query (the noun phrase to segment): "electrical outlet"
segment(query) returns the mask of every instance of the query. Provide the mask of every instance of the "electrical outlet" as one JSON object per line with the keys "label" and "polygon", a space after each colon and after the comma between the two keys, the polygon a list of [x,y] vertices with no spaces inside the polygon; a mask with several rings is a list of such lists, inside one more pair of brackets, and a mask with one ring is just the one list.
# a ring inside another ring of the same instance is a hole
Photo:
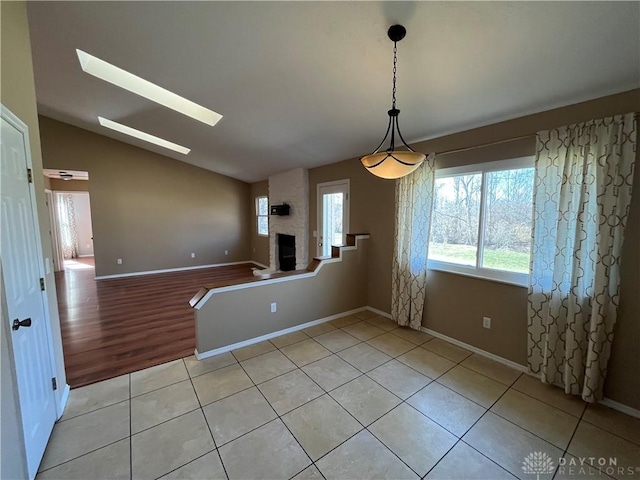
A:
{"label": "electrical outlet", "polygon": [[225,250],[224,253],[226,255],[228,255],[228,250]]}
{"label": "electrical outlet", "polygon": [[191,254],[191,258],[195,258],[196,256],[196,254],[192,252]]}
{"label": "electrical outlet", "polygon": [[117,264],[120,265],[124,264],[123,263],[123,260],[120,258],[117,259]]}
{"label": "electrical outlet", "polygon": [[487,329],[491,329],[491,318],[489,317],[483,317],[483,327]]}
{"label": "electrical outlet", "polygon": [[274,303],[271,303],[270,308],[271,313],[276,313],[277,309],[277,305],[274,301]]}

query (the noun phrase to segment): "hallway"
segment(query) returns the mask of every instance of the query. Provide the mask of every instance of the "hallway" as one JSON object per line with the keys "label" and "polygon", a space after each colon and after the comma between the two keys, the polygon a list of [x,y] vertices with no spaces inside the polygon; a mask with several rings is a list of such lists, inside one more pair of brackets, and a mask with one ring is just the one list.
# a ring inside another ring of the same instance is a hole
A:
{"label": "hallway", "polygon": [[193,354],[195,346],[195,327],[193,319],[193,311],[188,302],[201,286],[214,281],[252,277],[251,268],[255,266],[250,263],[228,266],[96,281],[92,256],[65,261],[65,272],[56,272],[56,282],[67,382],[74,388],[128,373]]}

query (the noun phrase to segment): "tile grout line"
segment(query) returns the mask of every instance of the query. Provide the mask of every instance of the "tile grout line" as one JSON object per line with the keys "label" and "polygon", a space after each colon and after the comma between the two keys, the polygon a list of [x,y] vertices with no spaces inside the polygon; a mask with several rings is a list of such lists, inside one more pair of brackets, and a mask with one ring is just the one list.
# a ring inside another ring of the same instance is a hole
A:
{"label": "tile grout line", "polygon": [[[638,443],[609,430],[603,427],[593,423],[583,418],[584,414],[588,408],[590,404],[587,403],[585,407],[585,411],[580,418],[580,422],[584,422],[611,435],[630,443],[635,446],[640,447],[640,443]],[[630,417],[633,419],[636,417]],[[607,408],[611,408],[609,407],[605,406]],[[622,413],[625,415],[627,414]]]}
{"label": "tile grout line", "polygon": [[[315,461],[312,460],[312,464],[316,466],[319,472],[324,476],[319,468],[317,467],[316,462],[320,460],[325,457],[351,439],[360,433],[365,430],[383,445],[388,451],[402,462],[402,463],[419,477],[421,476],[416,472],[383,442],[379,439],[369,430],[367,426],[362,423],[337,400],[330,393],[334,391],[343,386],[364,376],[368,378],[373,381],[377,384],[374,380],[369,378],[366,374],[360,371],[359,369],[337,355],[338,352],[334,352],[333,355],[339,358],[359,372],[360,374],[356,377],[330,390],[325,389],[311,378],[308,373],[303,370],[302,367],[298,367],[309,379],[320,387],[325,393],[319,397],[309,401],[304,404],[299,406],[287,413],[288,414],[309,403],[314,400],[323,396],[324,395],[328,395],[332,400],[358,423],[362,428],[357,432],[350,436],[328,451],[320,457]],[[380,385],[383,388],[388,391],[392,395],[400,400],[400,403],[367,425],[369,426],[378,421],[378,420],[386,415],[403,403],[402,399],[398,397],[392,392],[385,388],[384,386]],[[330,357],[328,356],[305,365],[304,366],[310,365],[317,362]],[[347,349],[366,342],[362,341],[359,343],[351,346],[344,349],[343,350]],[[395,359],[395,357],[391,357],[385,364]],[[290,432],[292,436],[296,436],[291,432]],[[370,345],[374,349],[376,348]]]}
{"label": "tile grout line", "polygon": [[[380,367],[389,363],[393,360],[397,360],[403,365],[430,380],[429,383],[405,399],[400,398],[400,403],[369,424],[370,426],[397,408],[403,403],[407,403],[409,407],[417,411],[446,431],[450,431],[424,413],[412,406],[406,401],[416,395],[430,384],[435,382],[447,389],[476,404],[478,403],[471,399],[451,388],[436,381],[444,376],[454,368],[459,365],[472,372],[507,387],[505,391],[487,408],[481,405],[480,406],[485,409],[484,413],[459,437],[451,432],[457,440],[454,444],[434,465],[427,474],[440,463],[457,444],[461,442],[468,446],[510,474],[510,472],[463,440],[463,438],[486,414],[489,411],[495,415],[551,445],[557,448],[555,445],[518,424],[490,410],[500,401],[500,399],[512,389],[517,392],[547,405],[575,418],[575,416],[525,392],[523,392],[514,387],[515,383],[521,378],[522,374],[518,375],[514,381],[509,385],[504,384],[494,378],[477,371],[462,364],[465,360],[471,357],[473,352],[456,362],[445,356],[422,347],[434,338],[430,339],[420,344],[416,344],[405,339],[393,333],[397,328],[388,331],[384,331],[377,335],[366,340],[362,340],[354,336],[343,330],[343,329],[351,325],[345,325],[347,326],[338,328],[334,326],[333,330],[325,333],[283,346],[283,348],[311,339],[324,348],[328,348],[314,338],[333,332],[340,331],[358,340],[358,343],[334,352],[328,349],[329,355],[299,367],[294,361],[295,368],[289,371],[258,384],[250,377],[241,362],[235,361],[251,381],[253,385],[252,386],[204,405],[201,404],[193,383],[193,379],[206,374],[214,372],[221,369],[233,366],[234,364],[224,366],[212,370],[192,377],[186,366],[185,358],[179,358],[187,371],[187,378],[144,393],[132,398],[132,381],[131,374],[128,374],[129,398],[129,436],[130,462],[130,479],[133,475],[133,470],[132,465],[133,461],[132,446],[132,438],[134,435],[132,429],[132,399],[155,392],[167,387],[189,380],[199,405],[196,409],[189,411],[141,431],[142,432],[159,425],[193,412],[199,408],[202,412],[214,444],[214,449],[218,450],[218,455],[226,475],[226,469],[220,455],[219,449],[213,436],[208,420],[204,414],[204,407],[254,387],[259,391],[269,406],[273,408],[260,389],[258,385],[261,385],[269,381],[292,372],[299,370],[324,392],[320,397],[326,394],[334,401],[336,401],[331,392],[348,383],[364,376],[371,380],[382,388],[389,392],[397,398],[397,395],[368,375],[370,373]],[[390,356],[388,360],[366,372],[362,372],[360,369],[343,358],[338,354],[350,348],[355,347],[364,343],[370,347],[387,355],[387,353],[380,350],[373,345],[369,344],[368,341],[386,334],[391,333],[395,337],[412,344],[412,348],[406,352],[396,356]],[[315,382],[303,368],[304,367],[321,361],[330,357],[335,356],[355,369],[360,374],[355,377],[340,385],[330,390],[326,389]],[[398,360],[398,358],[420,347],[433,354],[444,358],[455,364],[448,369],[434,379],[433,379],[403,362]],[[617,437],[634,444],[625,438],[597,425],[593,424],[584,419],[588,406],[585,405],[575,427],[572,435],[562,455],[567,455],[569,446],[575,435],[581,423],[584,422]],[[336,403],[344,410],[359,424],[363,427],[356,433],[345,440],[337,446],[318,459],[319,460],[323,458],[331,452],[364,430],[366,430],[377,439],[377,437],[370,431],[368,427],[363,426],[359,421],[338,402]],[[91,453],[116,443],[125,439],[121,439],[96,449],[42,471],[47,471]],[[60,423],[76,418],[122,403],[121,401],[92,410],[61,421]],[[278,351],[290,360],[280,348],[269,342],[275,349],[243,360],[246,361],[276,351]],[[275,412],[277,418],[280,419],[287,429],[297,442],[305,453],[307,453],[283,420],[281,415]],[[404,464],[413,471],[415,471],[410,467],[383,442],[378,439],[384,446]],[[304,403],[284,414],[284,416],[319,398],[319,396]],[[226,443],[225,445],[275,420],[274,419],[261,425],[242,435]],[[305,467],[300,473],[308,468],[312,465],[317,468],[316,461],[311,460],[308,454],[307,455],[311,461],[311,465]],[[208,452],[186,463],[186,465],[211,452]],[[377,326],[368,322],[365,320],[361,320],[372,326]],[[558,471],[559,465],[554,474],[554,478]],[[183,465],[171,471],[172,472],[184,466]],[[360,322],[353,322],[352,325]],[[236,358],[231,352],[234,359]]]}
{"label": "tile grout line", "polygon": [[[513,474],[489,457],[480,452],[467,443],[463,441],[463,437],[471,430],[490,409],[511,387],[519,379],[522,374],[519,374],[512,383],[495,401],[489,408],[487,408],[453,389],[444,385],[437,381],[458,365],[462,366],[462,362],[471,356],[473,353],[462,359],[453,366],[444,372],[436,378],[432,380],[429,385],[434,382],[443,387],[478,405],[485,410],[481,416],[461,435],[459,436],[442,425],[421,411],[409,404],[406,400],[414,396],[425,388],[425,387],[409,397],[404,401],[410,406],[423,415],[457,438],[456,442],[452,446],[433,466],[425,475],[425,478],[446,456],[452,450],[461,442],[468,446],[511,475],[515,477]],[[497,382],[496,380],[469,369],[475,373],[483,376]]]}
{"label": "tile grout line", "polygon": [[[575,427],[571,436],[563,453],[562,457],[564,458],[568,453],[572,456],[572,454],[568,452],[569,447],[581,423],[584,421],[587,423],[590,423],[583,419],[588,408],[588,404],[585,404],[582,412]],[[554,471],[553,480],[558,475],[560,466],[558,463]],[[604,475],[608,478],[612,478],[606,473],[601,471],[601,469],[597,469],[599,473]],[[591,465],[591,467],[596,468]]]}
{"label": "tile grout line", "polygon": [[[399,460],[408,468],[418,476],[419,479],[424,477],[417,472],[410,466],[397,454],[379,438],[369,429],[370,426],[377,422],[381,419],[388,414],[392,412],[402,405],[405,402],[401,402],[401,403],[397,405],[380,417],[373,422],[367,427],[364,429],[377,440]],[[428,475],[428,470],[427,472],[424,476]],[[445,454],[448,453],[449,449]]]}
{"label": "tile grout line", "polygon": [[[421,347],[426,343],[433,339],[430,339],[425,342],[419,345],[414,344],[411,342],[406,341],[412,344],[414,348],[412,348],[406,352],[400,354],[394,357],[378,349],[374,346],[367,343],[369,340],[362,341],[359,343],[350,347],[348,347],[340,351],[343,351],[350,348],[362,344],[360,343],[365,343],[372,348],[390,357],[388,360],[377,366],[367,372],[363,372],[353,365],[349,363],[349,362],[338,355],[339,352],[332,353],[336,356],[344,361],[349,365],[356,369],[361,374],[356,377],[330,390],[325,389],[319,385],[324,391],[346,411],[359,423],[362,425],[362,423],[349,412],[335,399],[331,393],[339,388],[344,385],[364,376],[371,380],[385,390],[400,400],[400,403],[392,408],[392,409],[386,412],[382,415],[369,424],[369,426],[376,422],[389,413],[394,410],[403,403],[405,403],[411,408],[415,410],[426,418],[435,423],[441,428],[458,438],[453,432],[451,432],[443,426],[423,413],[413,407],[400,397],[399,397],[393,392],[383,385],[379,383],[373,378],[369,377],[368,373],[380,367],[389,363],[394,360],[397,360],[399,357],[404,355],[409,352]],[[444,375],[471,355],[471,353],[457,362],[457,363],[445,357],[434,352],[428,351],[431,353],[454,363],[454,365],[448,369],[436,378],[439,378]],[[425,375],[411,367],[412,366],[407,365],[400,361],[403,365],[430,380],[430,382],[422,388],[407,398],[407,400],[420,391],[428,385],[436,381],[430,377]],[[304,366],[310,365],[330,357],[325,357],[305,365]],[[386,444],[378,439],[380,442],[396,456],[398,456],[390,448],[386,446]],[[377,439],[377,437],[367,428],[369,427],[363,425],[363,429],[367,430],[370,433]],[[382,333],[377,336],[381,336],[387,333],[390,333],[397,329],[396,327],[395,329]],[[352,436],[330,451],[332,451],[346,441],[353,437]],[[408,465],[406,466],[413,471],[419,476],[421,476]],[[455,393],[460,395],[466,398],[461,394],[452,390]],[[472,403],[478,403],[470,399],[467,400],[474,402]],[[331,452],[327,452],[322,458]],[[402,462],[406,464],[403,460],[398,457]],[[443,387],[449,389],[449,388],[443,385]],[[486,408],[483,406],[478,404],[480,406],[483,408]],[[403,340],[405,340],[401,338],[396,335],[396,337],[400,338]],[[372,339],[377,337],[371,337]],[[480,373],[474,371],[474,373]],[[302,367],[298,367],[301,369],[302,370]],[[306,375],[306,372],[303,371]]]}
{"label": "tile grout line", "polygon": [[[199,405],[206,424],[212,439],[214,445],[214,449],[217,454],[226,477],[228,480],[228,474],[226,468],[222,459],[220,451],[212,431],[211,426],[205,413],[204,408],[201,404],[195,386],[191,377],[190,378],[190,382]],[[182,466],[184,466],[211,452],[208,452],[203,455],[189,462]],[[182,468],[181,466],[177,468]]]}
{"label": "tile grout line", "polygon": [[[431,350],[424,348],[424,345],[432,340],[436,339],[438,337],[434,337],[418,345],[413,344],[418,348],[422,348],[428,351],[433,354],[437,355],[445,359],[455,363],[455,365],[447,370],[437,377],[432,379],[430,383],[407,398],[404,402],[418,393],[431,383],[435,382],[447,389],[484,408],[488,411],[498,402],[503,395],[513,388],[513,390],[526,396],[534,400],[538,401],[547,405],[575,418],[578,418],[578,422],[576,425],[576,429],[579,424],[583,421],[592,425],[617,437],[630,442],[630,443],[635,444],[635,442],[630,441],[625,438],[617,434],[599,426],[587,421],[583,418],[587,408],[588,408],[588,404],[585,405],[582,414],[578,417],[547,402],[531,395],[526,392],[521,391],[514,387],[517,380],[521,378],[522,374],[521,372],[511,384],[506,384],[499,381],[485,374],[467,366],[462,363],[476,353],[471,352],[466,356],[457,362],[451,359]],[[508,387],[499,398],[488,409],[474,400],[459,392],[437,381],[457,366],[460,366],[474,373],[482,376],[502,385]],[[427,375],[406,364],[400,360],[398,358],[416,349],[414,348],[406,352],[395,357],[393,357],[389,360],[365,373],[366,376],[384,388],[386,388],[377,382],[372,378],[368,376],[368,373],[388,363],[392,360],[397,360],[409,368],[428,378],[432,378]],[[509,422],[528,432],[555,447],[558,448],[557,446],[545,439],[512,421],[495,412],[492,411],[492,413]],[[361,341],[361,343],[366,343],[373,348],[375,348],[380,351],[375,346],[368,344],[368,341],[374,338],[384,335],[382,332],[381,334],[366,340]],[[400,327],[398,327],[391,330],[384,332],[386,333],[392,333]],[[436,423],[433,419],[424,414],[428,418]],[[448,431],[447,429],[438,423],[441,427]],[[406,341],[408,341],[396,335],[394,335]],[[345,362],[349,363],[347,360],[343,359]],[[337,355],[339,352],[333,353]],[[465,350],[462,347],[457,347]],[[388,355],[386,352],[381,352],[384,353]],[[352,366],[357,369],[353,364]],[[451,433],[455,435],[452,431]],[[340,351],[347,350],[345,349]],[[442,341],[446,342],[445,340]]]}
{"label": "tile grout line", "polygon": [[[468,356],[462,359],[453,366],[433,380],[433,382],[435,382],[444,387],[459,395],[460,395],[464,398],[476,404],[485,409],[484,413],[474,422],[472,424],[463,434],[458,437],[457,435],[452,432],[451,433],[458,438],[458,440],[454,445],[452,448],[454,448],[471,429],[479,422],[481,418],[485,416],[492,406],[499,401],[502,396],[507,392],[516,381],[520,378],[521,374],[516,377],[512,383],[511,386],[507,386],[507,388],[494,402],[494,403],[487,408],[462,394],[453,389],[446,386],[436,381],[445,375],[454,368],[459,365],[467,358],[472,355],[468,355]],[[481,452],[480,453],[494,463],[502,468],[504,467],[502,467]],[[436,467],[439,462],[445,457],[443,456],[432,468],[427,474]],[[468,369],[475,373],[479,374],[483,376],[485,375],[483,375],[470,369]],[[436,421],[432,419],[425,414],[423,413],[425,416],[435,422]],[[486,378],[491,378],[486,376],[485,376]],[[410,396],[407,400],[411,398]],[[445,427],[445,430],[450,431],[446,429]],[[434,353],[436,352],[431,352]],[[501,382],[496,382],[499,383]],[[417,391],[416,394],[418,393]],[[420,411],[418,410],[421,413]]]}
{"label": "tile grout line", "polygon": [[[490,407],[486,409],[484,413],[459,437],[457,442],[452,446],[452,450],[461,441],[496,465],[515,477],[518,478],[517,476],[489,457],[482,452],[476,449],[471,445],[463,441],[463,437],[470,432],[496,403],[501,399],[522,374],[520,374],[504,392],[492,403]],[[425,476],[428,475],[444,458],[446,456],[441,457],[427,473]]]}
{"label": "tile grout line", "polygon": [[[289,433],[294,439],[298,445],[307,457],[311,464],[306,466],[305,469],[309,466],[314,464],[314,462],[299,441],[291,431],[286,423],[282,419],[280,415],[271,404],[255,382],[253,380],[244,369],[242,365],[241,366],[245,374],[250,379],[254,386],[262,396],[267,403],[272,409],[276,415],[278,420],[282,423]],[[263,426],[277,419],[274,419],[261,426]],[[252,430],[252,432],[256,430],[262,427],[258,427]],[[286,372],[289,373],[295,371],[296,369]],[[315,399],[315,398],[305,403],[309,403]],[[298,367],[296,368],[301,371],[303,371]],[[317,386],[322,390],[323,387]],[[298,408],[304,405],[300,405]],[[313,380],[311,380],[314,384]],[[296,409],[290,410],[292,411]],[[232,440],[235,441],[236,439]],[[271,380],[266,380],[269,381]],[[320,397],[315,397],[318,398]],[[286,412],[289,413],[291,412]],[[251,432],[246,432],[249,433]],[[230,443],[232,442],[227,442]]]}
{"label": "tile grout line", "polygon": [[[362,372],[358,368],[351,364],[346,360],[342,359],[342,357],[339,357],[338,353],[352,347],[348,347],[335,353],[331,353],[325,357],[306,364],[301,367],[294,363],[297,366],[294,369],[279,375],[263,382],[257,384],[249,377],[252,381],[256,387],[276,378],[280,377],[297,369],[301,370],[301,371],[315,383],[316,383],[302,368],[326,359],[332,356],[337,356],[360,372],[361,374],[346,382],[330,390],[328,390],[318,385],[323,391],[328,394],[335,400],[335,399],[331,394],[331,392],[344,385],[363,376],[365,376],[387,391],[393,395],[397,397],[397,395],[383,385],[378,383],[375,379],[369,377],[368,373],[380,367],[389,363],[393,360],[397,360],[401,356],[414,350],[421,347],[423,345],[415,345],[414,343],[414,348],[395,357],[390,357],[390,359],[376,367],[372,369],[367,372]],[[521,377],[520,373],[511,384],[512,385],[507,385],[498,381],[491,377],[489,377],[481,373],[469,368],[461,363],[473,354],[468,355],[460,360],[456,363],[449,359],[438,354],[434,352],[429,351],[429,352],[439,356],[446,359],[446,360],[451,361],[454,365],[434,379],[425,375],[411,367],[412,366],[407,365],[400,361],[403,365],[415,371],[419,374],[424,376],[432,380],[427,385],[427,386],[435,381],[439,385],[453,392],[471,402],[485,409],[485,413],[491,409],[495,402],[488,408],[478,403],[474,400],[459,392],[437,381],[439,379],[445,375],[454,368],[459,365],[472,372],[476,374],[489,379],[503,386],[506,386],[507,388],[500,397],[495,401],[497,402],[506,392],[512,388],[515,383]],[[424,416],[435,423],[439,426],[444,429],[451,434],[456,435],[454,432],[452,432],[432,418],[417,409],[408,403],[407,400],[408,400],[420,392],[422,389],[421,389],[416,392],[404,400],[398,397],[401,401],[401,403],[407,403],[407,405],[416,410]],[[518,427],[539,438],[545,442],[550,444],[555,447],[555,445],[547,441],[547,440],[532,432],[520,425],[492,411],[493,414]],[[215,401],[201,406],[203,407],[224,399],[246,390],[253,387],[249,387],[235,393],[219,399]],[[242,361],[247,361],[258,357],[281,349],[276,346],[276,350],[272,350],[255,356],[254,357],[250,357]],[[290,411],[293,411],[316,399],[312,399]],[[525,395],[535,400],[539,400],[523,392],[516,390],[516,391]],[[361,341],[360,343],[352,346],[356,346],[362,343],[368,343],[365,341]],[[366,344],[377,350],[373,345]],[[234,364],[224,367],[220,367],[223,368],[233,366]],[[380,352],[386,355],[389,355],[384,352]],[[392,409],[393,411],[397,406]],[[238,362],[239,365],[242,362]],[[166,422],[160,422],[165,424]],[[286,356],[283,351],[282,353]],[[339,330],[338,328],[334,330]],[[390,333],[389,331],[385,333]],[[299,341],[295,343],[300,343]],[[206,373],[211,373],[210,371]],[[178,416],[185,415],[182,414]],[[148,428],[153,428],[152,426]],[[426,388],[426,386],[422,388]],[[383,414],[380,418],[382,418]],[[376,421],[380,419],[378,418]],[[246,434],[240,436],[244,436]],[[387,412],[386,411],[385,416]],[[330,333],[332,332],[327,332]],[[307,340],[302,340],[305,341]],[[318,343],[320,342],[315,342]],[[243,370],[244,372],[244,367]],[[186,412],[189,413],[191,412]],[[291,412],[286,412],[289,413]],[[176,418],[178,417],[173,417]],[[258,428],[260,427],[255,427]],[[368,427],[363,427],[366,428]],[[251,432],[246,432],[249,433]]]}
{"label": "tile grout line", "polygon": [[58,420],[54,425],[61,424],[71,421],[90,414],[98,412],[105,409],[125,402],[131,399],[130,397],[125,399],[100,407],[94,409],[74,416],[63,420]]}
{"label": "tile grout line", "polygon": [[[400,400],[400,403],[387,412],[386,412],[382,415],[369,424],[369,426],[376,422],[389,413],[394,410],[400,405],[403,403],[407,403],[408,406],[427,418],[435,423],[440,427],[449,432],[445,427],[441,425],[433,419],[413,407],[404,400],[396,395],[396,394],[389,390],[384,386],[380,384],[373,379],[369,377],[366,373],[363,373],[359,370],[355,367],[357,371],[358,370],[359,374],[358,376],[330,390],[328,390],[319,385],[317,386],[324,392],[323,395],[328,394],[332,399],[338,403],[342,409],[346,411],[349,415],[353,417],[355,421],[359,423],[363,428],[360,430],[355,434],[345,440],[337,446],[318,459],[319,460],[325,456],[329,453],[334,450],[347,441],[359,433],[363,430],[367,430],[370,433],[376,438],[377,438],[368,428],[368,426],[365,426],[359,421],[338,402],[335,399],[331,394],[331,392],[352,381],[362,377],[365,376],[381,387]],[[296,370],[299,370],[306,376],[315,384],[317,385],[317,384],[302,368],[297,366],[294,369],[284,373],[265,381],[260,383],[261,384],[256,384],[253,380],[248,374],[241,364],[241,362],[236,363],[239,364],[249,379],[252,381],[253,385],[244,389],[227,396],[221,398],[213,402],[211,402],[205,405],[201,405],[199,397],[198,398],[196,394],[196,397],[200,406],[188,412],[185,412],[170,419],[164,421],[140,431],[141,432],[136,432],[136,434],[150,429],[165,423],[193,412],[197,410],[198,410],[198,408],[203,410],[205,406],[207,406],[227,398],[255,387],[259,390],[262,395],[264,398],[264,396],[258,386],[263,384],[269,381],[287,374],[292,372]],[[264,423],[241,435],[228,442],[227,441],[224,445],[226,445],[248,434],[269,423],[276,419],[273,419],[268,422]],[[304,403],[285,413],[284,415],[286,415],[310,403],[320,397],[316,397]],[[316,361],[303,365],[303,367],[318,362],[327,358],[328,358],[333,355],[337,356],[337,354],[333,353]],[[391,451],[393,455],[397,457],[397,454],[391,450],[388,446],[381,441],[381,442],[385,447]],[[252,358],[256,358],[262,355],[264,355],[268,353],[271,353],[276,350],[271,350],[273,351],[267,352],[264,354],[257,355],[246,360],[250,360]],[[397,357],[391,357],[390,359],[383,364],[379,365],[381,366],[390,362],[395,359],[397,359]],[[212,433],[208,421],[205,414],[205,420],[207,421],[207,425],[212,435]],[[189,379],[195,393],[195,387],[193,384],[191,376]],[[217,446],[217,444],[214,438],[214,445],[216,445],[216,449],[220,450],[219,449],[219,447],[223,446],[223,445]],[[277,417],[281,419],[282,421],[282,416],[275,412]],[[455,367],[455,364],[454,367],[452,367],[441,375],[440,376],[444,375],[451,369]],[[219,370],[228,367],[236,365],[234,364],[225,367],[221,367]],[[453,390],[451,390],[458,394],[464,397],[465,396]],[[271,405],[265,397],[265,401],[271,406]],[[162,388],[152,391],[154,392],[161,389],[166,387],[160,387]],[[407,465],[408,468],[415,472],[412,468]],[[173,384],[168,385],[166,386],[171,386],[177,384],[175,383]],[[430,384],[434,382],[436,380],[431,380]],[[180,466],[173,470],[176,470],[184,465]],[[398,457],[402,462],[406,464],[403,460]],[[449,388],[443,385],[443,387],[444,387],[450,390]],[[223,468],[225,468],[225,472],[226,472],[226,468],[223,464]],[[407,400],[413,396],[413,395],[409,397],[408,396]],[[450,432],[452,434],[457,437],[453,432]],[[348,364],[347,360],[342,359],[347,363]],[[142,396],[143,395],[139,395],[138,397],[133,397],[136,398]],[[292,432],[290,432],[294,437],[295,439],[295,434],[294,436]],[[179,383],[183,382],[186,380],[184,380],[180,382],[176,382]],[[469,399],[468,400],[473,402],[474,404],[473,400]],[[479,405],[483,408],[486,408],[481,405]],[[283,420],[283,422],[286,427],[286,424]],[[406,366],[410,369],[412,367]],[[519,425],[515,424],[519,427],[522,428]],[[478,371],[473,373],[478,373],[479,375]],[[316,463],[312,461],[314,465]],[[187,463],[187,464],[192,462],[191,461]],[[404,353],[400,355],[398,356],[400,356],[404,354]],[[426,376],[425,376],[427,378],[431,378]],[[372,348],[376,348],[374,347],[372,346]],[[222,460],[220,456],[221,462]],[[340,358],[339,355],[338,358]],[[371,371],[375,369],[370,370]],[[366,342],[361,342],[364,343]],[[417,348],[418,346],[415,347]],[[349,348],[351,347],[346,347]],[[416,372],[419,373],[421,372]],[[439,378],[441,377],[436,377]],[[517,377],[516,380],[517,382]],[[153,392],[148,392],[151,393]],[[213,439],[213,434],[212,437]],[[206,452],[209,453],[211,452]],[[193,461],[196,459],[192,460]],[[309,467],[304,467],[307,468]]]}
{"label": "tile grout line", "polygon": [[[336,352],[319,359],[304,365],[301,367],[294,363],[296,365],[296,369],[290,371],[273,378],[277,378],[281,376],[296,370],[300,370],[304,375],[308,377],[310,381],[316,385],[325,393],[308,401],[304,403],[285,413],[284,415],[287,415],[304,406],[323,396],[323,395],[327,395],[334,401],[349,415],[362,427],[359,431],[350,436],[333,448],[320,457],[314,462],[309,456],[309,455],[299,442],[295,435],[290,430],[286,423],[278,413],[274,411],[279,419],[280,419],[285,426],[289,432],[307,455],[311,461],[313,466],[315,466],[324,478],[324,476],[318,467],[317,467],[316,462],[320,460],[333,451],[338,448],[352,438],[364,430],[368,432],[373,435],[366,426],[365,426],[347,410],[332,396],[330,392],[333,391],[349,382],[367,375],[362,372],[354,366],[351,367],[355,368],[360,374],[358,376],[331,390],[327,390],[318,384],[304,371],[302,367],[318,362],[324,359],[328,358],[333,355],[337,356]],[[244,434],[229,442],[230,443],[245,435],[254,431],[262,426],[267,425],[265,424],[262,425],[251,430],[251,431]],[[259,388],[257,384],[255,386],[262,395],[267,403],[273,408],[262,392]],[[382,442],[379,442],[386,448],[394,455],[397,457],[397,455]],[[390,412],[386,412],[375,420],[371,424],[378,420]],[[394,359],[392,357],[385,363],[387,363]],[[302,471],[303,471],[310,466],[306,466]],[[266,381],[260,384],[273,380],[271,379]],[[398,457],[401,462],[404,463],[404,461]],[[285,352],[281,352],[282,354],[286,356]],[[397,396],[391,392],[389,392],[393,395],[397,397]],[[413,471],[408,465],[406,466]],[[280,348],[276,347],[279,351],[280,351]],[[359,342],[364,344],[364,341]],[[374,434],[374,438],[378,439],[377,438]],[[338,358],[342,358],[339,355]],[[342,359],[347,363],[346,360]],[[330,331],[326,333],[331,333]],[[316,341],[316,343],[321,344]],[[371,347],[375,349],[372,345]],[[346,348],[351,348],[350,346]],[[269,351],[265,353],[270,353]],[[401,402],[402,404],[402,400],[400,398]],[[270,423],[272,420],[267,423]],[[383,333],[379,335],[383,335]],[[254,380],[249,377],[253,381]],[[335,329],[338,330],[340,329]],[[302,340],[305,341],[307,340]],[[301,342],[296,342],[299,343]],[[251,357],[254,358],[256,357]],[[394,407],[395,408],[398,406]]]}
{"label": "tile grout line", "polygon": [[[404,403],[406,403],[406,401],[399,397],[393,392],[370,377],[367,374],[376,369],[391,362],[391,361],[396,360],[401,356],[420,347],[432,339],[428,340],[422,344],[418,345],[412,343],[395,335],[394,336],[412,344],[413,348],[396,356],[392,356],[387,353],[380,350],[373,345],[369,344],[368,340],[390,333],[398,328],[394,328],[393,330],[387,331],[371,338],[367,340],[364,340],[357,344],[352,346],[353,347],[365,343],[372,348],[390,357],[388,360],[377,366],[367,372],[363,372],[359,369],[338,355],[339,352],[335,352],[334,354],[361,373],[361,374],[345,383],[336,387],[333,389],[325,392],[344,410],[353,417],[356,422],[363,426],[363,429],[345,440],[330,450],[317,460],[320,460],[325,457],[330,453],[335,450],[355,436],[364,430],[365,430],[383,445],[388,450],[413,472],[419,477],[422,476],[411,467],[403,460],[389,447],[374,434],[369,428],[369,427],[394,410]],[[368,378],[395,397],[399,399],[400,403],[371,422],[366,426],[364,425],[347,410],[330,394],[342,386],[364,376]],[[448,432],[446,429],[430,418],[407,403],[407,406],[415,410],[419,413],[435,423],[441,428]],[[434,382],[434,380],[400,361],[400,363],[413,370],[419,374],[431,380],[427,385]],[[444,372],[441,376],[443,375],[451,369],[459,364],[454,362],[454,366]],[[456,435],[451,432],[457,440],[451,448],[460,440]],[[442,356],[434,352],[429,352],[438,356]],[[450,361],[447,357],[442,357]],[[463,358],[460,362],[464,360]],[[321,359],[316,361],[323,360]],[[347,349],[343,349],[342,351]]]}
{"label": "tile grout line", "polygon": [[58,467],[69,463],[96,452],[102,449],[113,445],[127,439],[131,437],[125,437],[120,439],[119,439],[109,443],[90,451],[82,454],[70,459],[42,470],[38,470],[37,475],[51,470]]}

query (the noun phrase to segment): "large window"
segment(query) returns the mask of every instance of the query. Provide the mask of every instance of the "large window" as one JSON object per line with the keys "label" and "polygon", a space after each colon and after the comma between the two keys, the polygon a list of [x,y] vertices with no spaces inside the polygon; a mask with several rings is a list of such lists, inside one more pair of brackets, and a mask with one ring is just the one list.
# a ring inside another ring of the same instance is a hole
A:
{"label": "large window", "polygon": [[268,217],[269,208],[268,207],[268,196],[260,196],[256,198],[256,206],[257,228],[258,235],[264,236],[268,236],[269,232]]}
{"label": "large window", "polygon": [[438,170],[436,174],[433,212],[429,246],[429,268],[470,275],[523,285],[527,284],[530,256],[534,168],[533,157],[521,158]]}

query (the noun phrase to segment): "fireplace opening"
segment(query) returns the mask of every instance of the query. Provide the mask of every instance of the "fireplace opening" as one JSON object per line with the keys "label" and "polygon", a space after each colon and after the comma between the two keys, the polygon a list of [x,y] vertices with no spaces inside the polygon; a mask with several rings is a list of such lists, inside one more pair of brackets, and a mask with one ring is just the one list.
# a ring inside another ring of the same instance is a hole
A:
{"label": "fireplace opening", "polygon": [[290,271],[295,270],[296,265],[295,248],[295,236],[283,234],[277,234],[277,243],[278,251],[279,269],[282,271]]}

